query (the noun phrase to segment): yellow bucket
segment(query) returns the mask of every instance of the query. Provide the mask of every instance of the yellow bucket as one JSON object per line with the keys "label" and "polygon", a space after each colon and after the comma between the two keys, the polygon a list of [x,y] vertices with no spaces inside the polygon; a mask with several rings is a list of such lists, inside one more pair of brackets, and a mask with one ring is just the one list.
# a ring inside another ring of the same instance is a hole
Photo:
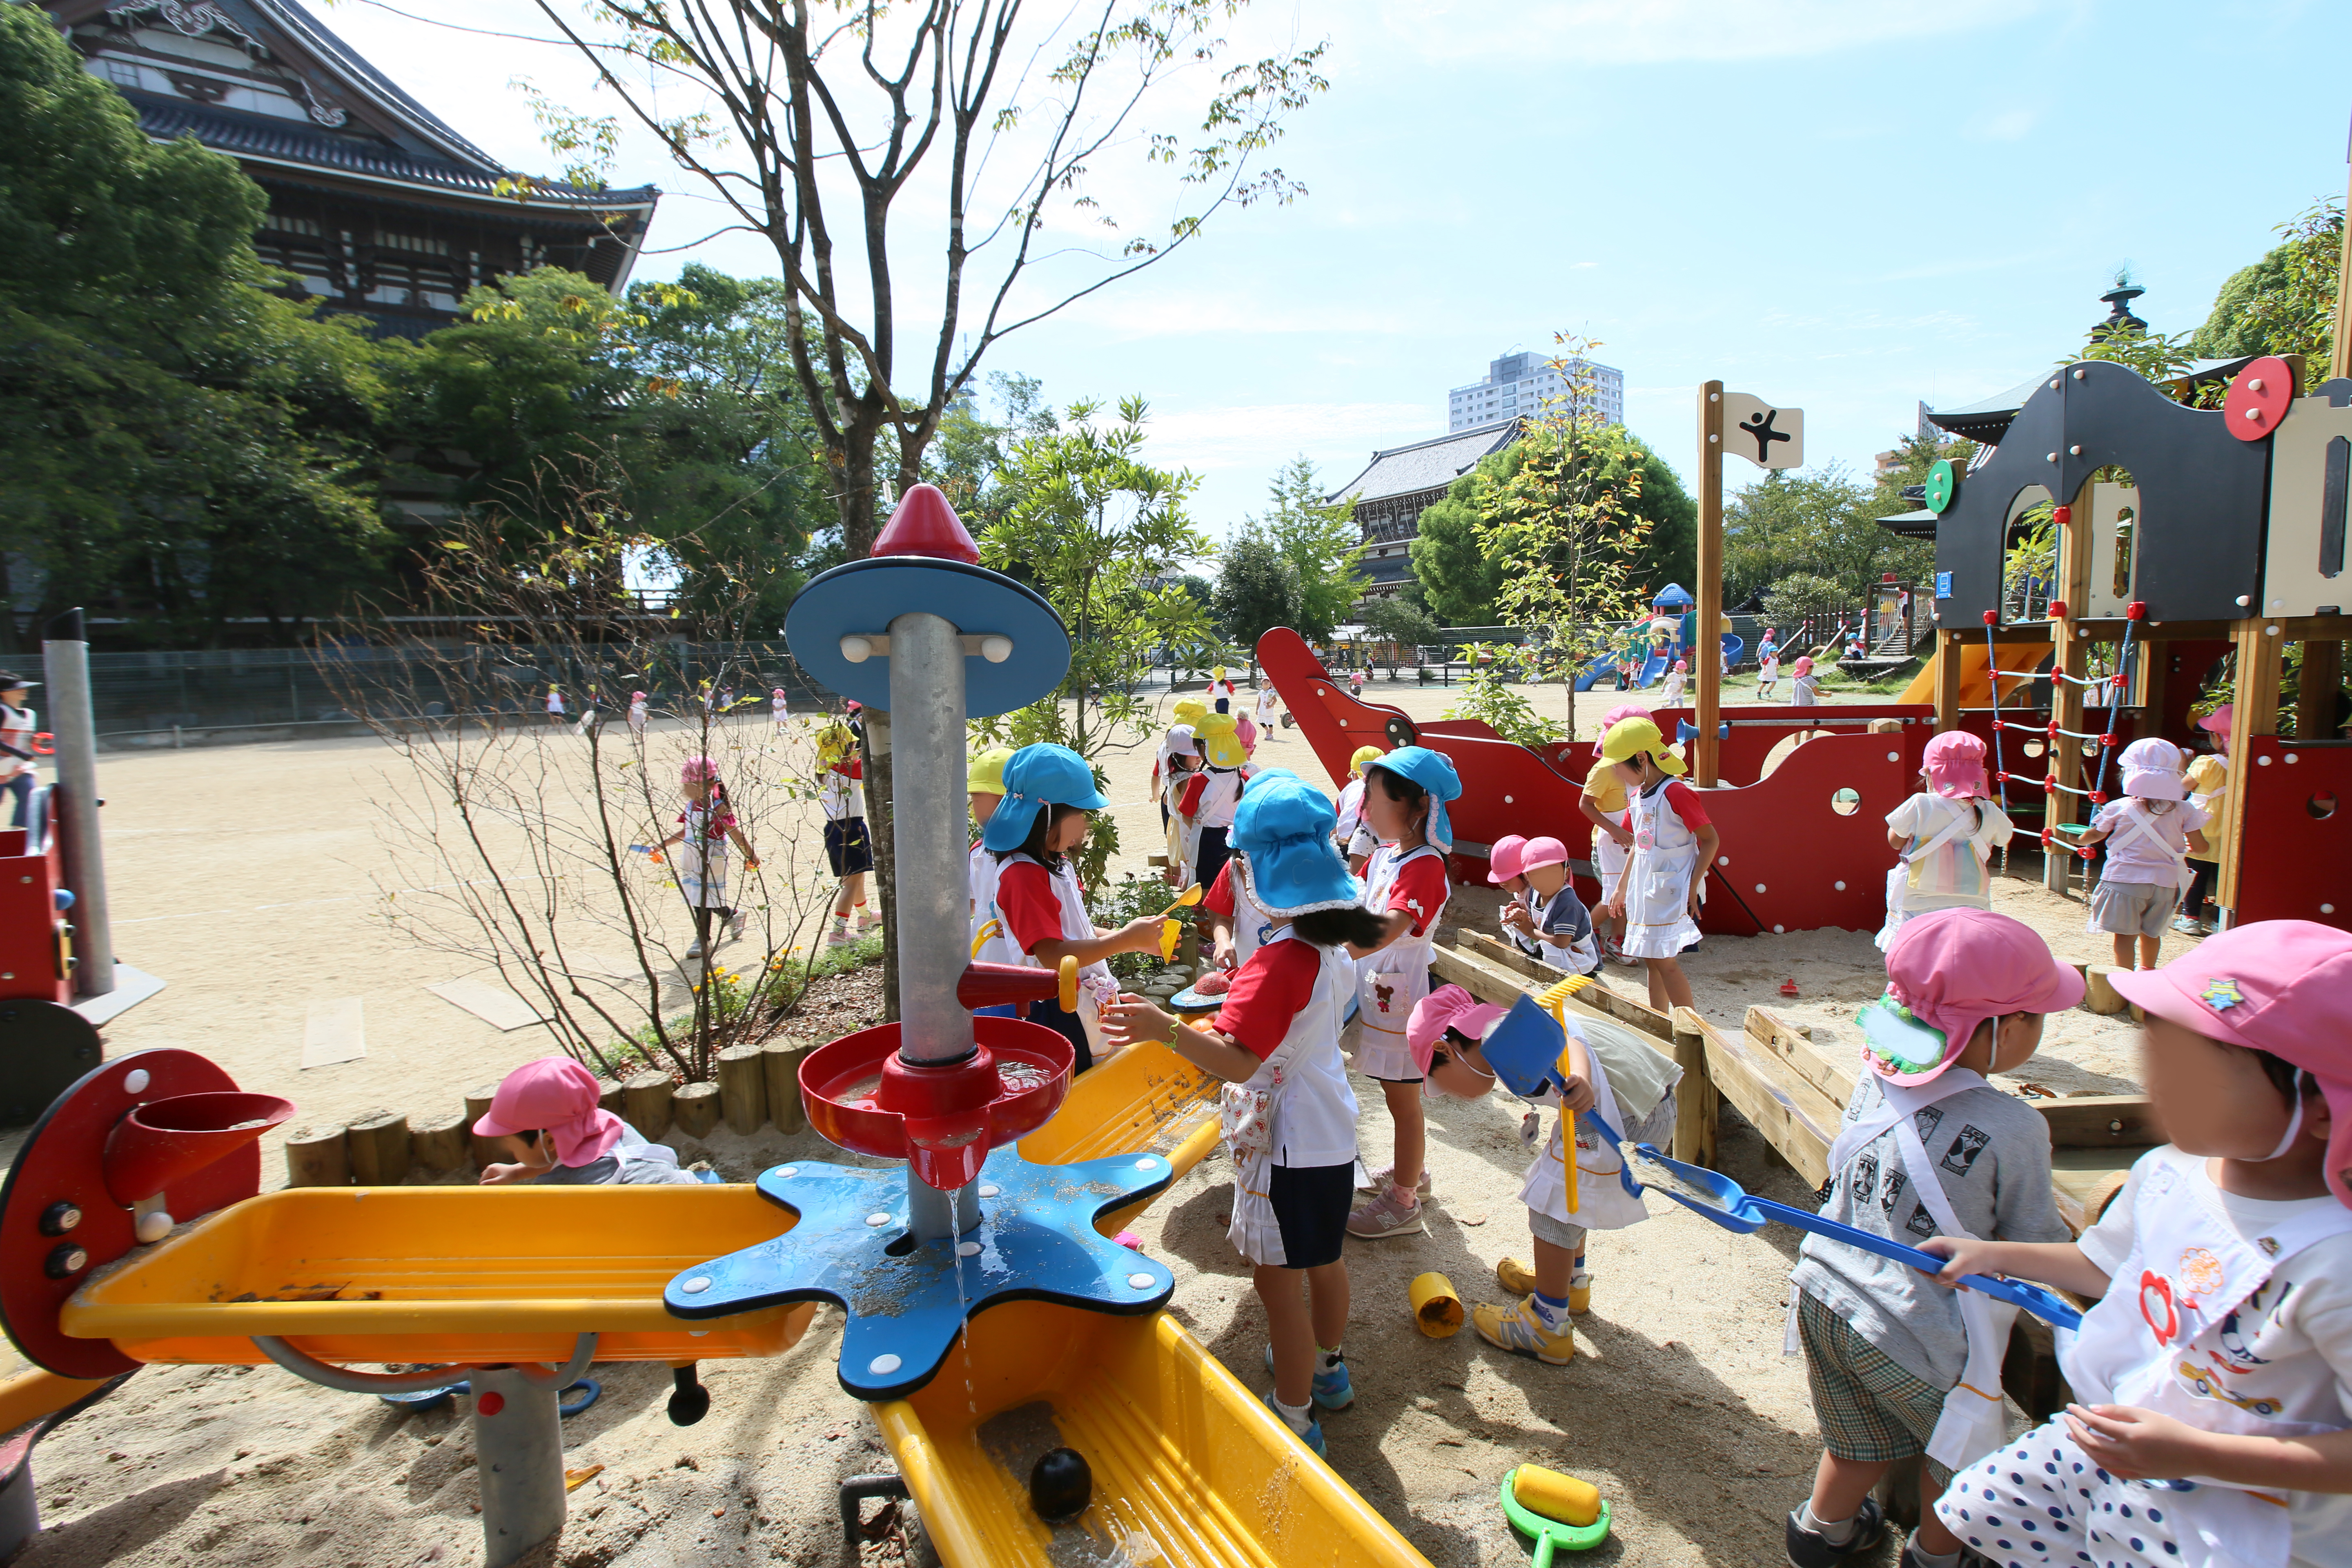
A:
{"label": "yellow bucket", "polygon": [[1464,1325],[1464,1310],[1455,1289],[1443,1273],[1428,1272],[1416,1277],[1409,1285],[1409,1297],[1417,1327],[1427,1337],[1441,1339],[1452,1336]]}

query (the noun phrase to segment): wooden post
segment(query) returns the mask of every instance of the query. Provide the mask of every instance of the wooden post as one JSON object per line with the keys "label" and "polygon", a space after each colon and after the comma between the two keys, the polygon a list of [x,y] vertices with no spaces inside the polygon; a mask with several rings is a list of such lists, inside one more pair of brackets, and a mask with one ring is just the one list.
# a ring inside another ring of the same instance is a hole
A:
{"label": "wooden post", "polygon": [[672,1101],[672,1113],[677,1129],[689,1137],[699,1139],[707,1138],[718,1126],[722,1113],[722,1090],[717,1082],[705,1081],[681,1086],[675,1090]]}
{"label": "wooden post", "polygon": [[353,1184],[363,1186],[393,1185],[403,1182],[410,1170],[410,1131],[406,1116],[383,1110],[353,1121],[348,1127],[347,1147]]}
{"label": "wooden post", "polygon": [[457,1170],[466,1163],[468,1156],[467,1141],[468,1123],[462,1110],[448,1111],[411,1126],[410,1134],[412,1164],[430,1173],[440,1173]]}
{"label": "wooden post", "polygon": [[770,1116],[779,1132],[797,1133],[807,1127],[805,1109],[799,1084],[799,1069],[811,1047],[790,1039],[777,1039],[761,1046],[761,1058],[765,1073]]}
{"label": "wooden post", "polygon": [[2330,368],[2331,378],[2352,377],[2352,223],[2347,223],[2339,262],[2338,293],[2336,304]]}
{"label": "wooden post", "polygon": [[2275,735],[2282,668],[2284,628],[2278,622],[2257,616],[2235,622],[2236,671],[2232,696],[2233,716],[2229,753],[2231,787],[2223,797],[2225,823],[2215,900],[2226,912],[2224,924],[2234,925],[2241,882],[2240,848],[2245,813],[2252,784],[2252,742],[2254,737]]}
{"label": "wooden post", "polygon": [[289,1132],[285,1146],[289,1186],[341,1186],[351,1184],[346,1146],[346,1128],[341,1124],[302,1127]]}
{"label": "wooden post", "polygon": [[1695,782],[1699,788],[1712,787],[1718,782],[1720,752],[1720,635],[1717,629],[1722,609],[1723,549],[1723,382],[1708,381],[1702,387],[1699,401],[1699,505],[1694,645],[1689,650],[1696,678],[1696,725],[1698,731],[1693,750]]}
{"label": "wooden post", "polygon": [[1712,1168],[1717,1158],[1718,1099],[1706,1063],[1705,1027],[1696,1014],[1686,1008],[1675,1008],[1673,1015],[1673,1053],[1683,1073],[1676,1088],[1677,1101],[1673,1156],[1678,1160]]}
{"label": "wooden post", "polygon": [[601,1086],[599,1100],[599,1109],[618,1115],[624,1110],[625,1092],[624,1085],[618,1082]]}
{"label": "wooden post", "polygon": [[469,1153],[478,1170],[486,1169],[491,1163],[503,1162],[502,1151],[490,1140],[472,1132],[473,1124],[488,1111],[496,1092],[497,1084],[486,1084],[467,1090],[464,1097]]}
{"label": "wooden post", "polygon": [[1937,669],[1934,689],[1937,731],[1940,733],[1958,729],[1960,721],[1960,664],[1963,654],[1964,633],[1948,629],[1939,629],[1936,636]]}
{"label": "wooden post", "polygon": [[[2058,599],[2068,607],[2066,618],[2053,617],[2053,659],[2052,717],[2062,731],[2084,731],[2084,679],[2087,673],[2090,640],[2079,634],[2077,620],[2086,607],[2090,576],[2091,527],[2081,505],[2065,508],[2068,517],[2060,528]],[[2046,742],[2050,777],[2057,784],[2080,789],[2085,778],[2082,742],[2062,734]],[[2068,890],[2074,868],[2078,864],[2074,837],[2059,832],[2044,858],[2044,887],[2063,894]],[[2051,830],[2083,820],[2081,798],[2060,790],[2047,794],[2044,826]],[[2086,504],[2091,487],[2086,483],[2076,502]]]}
{"label": "wooden post", "polygon": [[722,1048],[716,1057],[716,1070],[723,1113],[731,1131],[742,1136],[753,1134],[768,1120],[768,1094],[761,1050],[757,1045],[739,1045]]}
{"label": "wooden post", "polygon": [[651,1068],[630,1078],[625,1085],[625,1120],[647,1140],[658,1142],[670,1128],[675,1085],[667,1072]]}
{"label": "wooden post", "polygon": [[2303,658],[2296,716],[2296,738],[2299,743],[2336,740],[2336,699],[2342,685],[2342,641],[2306,639],[2303,645]]}

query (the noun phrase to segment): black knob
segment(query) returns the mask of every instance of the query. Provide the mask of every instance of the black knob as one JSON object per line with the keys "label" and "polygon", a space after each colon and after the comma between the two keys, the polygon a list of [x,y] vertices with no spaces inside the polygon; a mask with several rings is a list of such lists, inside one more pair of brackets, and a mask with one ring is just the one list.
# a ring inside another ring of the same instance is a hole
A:
{"label": "black knob", "polygon": [[1058,1447],[1040,1457],[1030,1477],[1030,1495],[1034,1510],[1044,1521],[1053,1525],[1074,1520],[1087,1508],[1091,1498],[1092,1477],[1089,1464],[1083,1456],[1067,1447]]}
{"label": "black knob", "polygon": [[698,1383],[696,1365],[690,1363],[674,1369],[674,1389],[667,1405],[667,1414],[674,1426],[686,1426],[695,1425],[707,1415],[711,1402],[708,1390]]}
{"label": "black knob", "polygon": [[69,1242],[63,1242],[51,1250],[46,1261],[45,1269],[48,1277],[54,1279],[65,1279],[80,1272],[89,1266],[89,1255],[85,1249]]}
{"label": "black knob", "polygon": [[74,1229],[82,1221],[82,1212],[79,1206],[69,1202],[60,1201],[53,1204],[44,1210],[38,1223],[41,1234],[51,1237],[60,1237]]}

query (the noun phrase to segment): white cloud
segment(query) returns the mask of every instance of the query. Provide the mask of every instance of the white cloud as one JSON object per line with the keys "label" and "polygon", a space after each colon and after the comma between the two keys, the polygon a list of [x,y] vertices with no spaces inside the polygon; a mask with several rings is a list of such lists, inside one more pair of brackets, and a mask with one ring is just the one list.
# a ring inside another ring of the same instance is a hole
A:
{"label": "white cloud", "polygon": [[1942,35],[2006,23],[2037,10],[2039,0],[1984,0],[1959,7],[1942,0],[1779,0],[1768,5],[1749,0],[1527,0],[1503,6],[1487,0],[1382,0],[1382,21],[1393,31],[1410,36],[1423,55],[1439,58],[1548,58],[1599,65],[1635,65],[1797,58]]}
{"label": "white cloud", "polygon": [[1443,412],[1432,403],[1355,403],[1219,406],[1171,412],[1155,410],[1150,424],[1151,462],[1199,471],[1276,465],[1305,450],[1361,445],[1368,458],[1370,446],[1383,440],[1402,441],[1442,434]]}
{"label": "white cloud", "polygon": [[1972,123],[1966,132],[1970,139],[1988,142],[2014,142],[2021,140],[2031,132],[2038,118],[2034,110],[2024,107],[1982,116]]}

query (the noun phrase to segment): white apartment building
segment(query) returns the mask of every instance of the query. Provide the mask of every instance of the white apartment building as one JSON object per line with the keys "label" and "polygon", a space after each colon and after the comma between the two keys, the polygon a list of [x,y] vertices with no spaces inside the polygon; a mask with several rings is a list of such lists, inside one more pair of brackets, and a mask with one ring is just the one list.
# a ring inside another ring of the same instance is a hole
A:
{"label": "white apartment building", "polygon": [[[1564,398],[1570,390],[1566,380],[1549,363],[1550,355],[1538,352],[1515,352],[1494,360],[1484,381],[1453,389],[1449,395],[1449,431],[1458,431],[1512,417],[1533,418],[1542,413],[1546,398]],[[1621,370],[1589,363],[1591,391],[1602,418],[1610,424],[1623,422],[1623,374]]]}

